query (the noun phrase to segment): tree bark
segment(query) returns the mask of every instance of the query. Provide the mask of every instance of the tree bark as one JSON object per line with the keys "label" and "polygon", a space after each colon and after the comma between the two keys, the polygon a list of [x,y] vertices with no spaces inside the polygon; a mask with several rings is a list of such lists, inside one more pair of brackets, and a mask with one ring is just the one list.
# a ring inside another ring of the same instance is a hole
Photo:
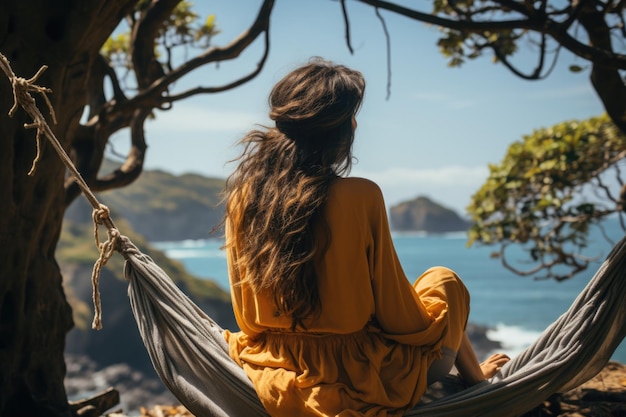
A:
{"label": "tree bark", "polygon": [[[71,311],[63,292],[61,275],[55,259],[55,251],[61,228],[65,205],[64,167],[51,146],[42,141],[41,158],[32,177],[28,173],[36,154],[35,131],[24,129],[23,124],[31,121],[21,109],[10,119],[7,114],[13,103],[10,84],[3,74],[0,84],[0,220],[0,416],[70,416],[63,381],[65,374],[64,349],[66,333],[73,327]],[[134,2],[125,0],[92,1],[72,0],[50,2],[45,0],[0,0],[0,51],[9,59],[16,75],[29,79],[43,64],[50,67],[36,83],[54,90],[49,96],[56,111],[58,124],[50,126],[67,150],[77,130],[86,99],[85,89],[90,67],[104,42]],[[36,99],[45,115],[47,111],[42,100]]]}
{"label": "tree bark", "polygon": [[[590,80],[598,96],[602,102],[609,116],[615,124],[626,135],[626,86],[622,77],[617,67],[597,62],[592,62],[592,70],[590,76]],[[581,8],[579,20],[586,31],[589,38],[589,42],[591,46],[602,49],[606,51],[613,51],[611,30],[606,21],[605,14],[599,10],[594,2],[586,1]]]}

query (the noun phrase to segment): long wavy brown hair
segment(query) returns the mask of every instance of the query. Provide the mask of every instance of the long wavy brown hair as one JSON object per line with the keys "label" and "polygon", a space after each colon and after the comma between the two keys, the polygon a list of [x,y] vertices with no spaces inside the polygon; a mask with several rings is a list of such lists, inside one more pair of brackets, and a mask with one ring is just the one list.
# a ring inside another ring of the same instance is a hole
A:
{"label": "long wavy brown hair", "polygon": [[245,279],[256,292],[266,290],[273,295],[278,311],[292,318],[292,331],[298,326],[305,328],[304,319],[319,312],[321,307],[314,262],[327,250],[331,236],[322,214],[331,183],[335,178],[348,172],[351,166],[354,132],[353,119],[362,102],[365,86],[361,72],[317,58],[288,74],[274,86],[269,97],[270,118],[275,121],[275,126],[249,132],[241,141],[244,148],[235,171],[228,179],[226,189],[226,221],[231,228],[231,237],[226,245],[237,247],[237,266],[245,269]]}

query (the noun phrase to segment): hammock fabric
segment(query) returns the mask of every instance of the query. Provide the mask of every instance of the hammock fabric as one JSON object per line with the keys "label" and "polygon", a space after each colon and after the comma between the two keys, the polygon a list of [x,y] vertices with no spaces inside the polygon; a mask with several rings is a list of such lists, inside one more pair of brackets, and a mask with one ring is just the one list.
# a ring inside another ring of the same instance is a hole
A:
{"label": "hammock fabric", "polygon": [[[545,330],[533,344],[505,365],[489,384],[482,384],[442,396],[440,391],[427,392],[422,402],[405,416],[454,417],[483,416],[518,416],[530,410],[553,394],[570,390],[595,376],[606,364],[626,334],[626,236],[614,248],[592,279],[567,311]],[[220,327],[196,306],[148,256],[141,252],[123,235],[118,242],[118,249],[126,259],[124,275],[129,282],[129,297],[138,327],[155,369],[164,383],[180,402],[198,417],[208,416],[241,417],[268,416],[256,395],[254,388],[244,372],[231,358]],[[442,389],[454,389],[460,385],[451,380],[445,382]]]}

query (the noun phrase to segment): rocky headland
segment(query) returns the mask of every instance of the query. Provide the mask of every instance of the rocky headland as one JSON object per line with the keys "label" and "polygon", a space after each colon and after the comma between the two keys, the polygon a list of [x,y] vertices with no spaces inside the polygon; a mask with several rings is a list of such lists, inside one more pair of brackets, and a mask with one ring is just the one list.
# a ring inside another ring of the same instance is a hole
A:
{"label": "rocky headland", "polygon": [[470,223],[453,210],[445,207],[424,196],[419,196],[412,200],[400,203],[392,206],[389,211],[390,225],[393,231],[410,232],[421,232],[433,234],[464,231],[468,230]]}

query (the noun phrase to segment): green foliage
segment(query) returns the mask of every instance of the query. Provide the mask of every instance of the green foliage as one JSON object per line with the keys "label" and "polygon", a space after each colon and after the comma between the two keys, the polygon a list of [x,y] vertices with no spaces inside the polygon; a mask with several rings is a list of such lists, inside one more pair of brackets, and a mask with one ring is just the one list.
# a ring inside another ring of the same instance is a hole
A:
{"label": "green foliage", "polygon": [[570,72],[577,73],[581,72],[585,69],[581,66],[577,65],[570,65],[569,68]]}
{"label": "green foliage", "polygon": [[110,36],[101,49],[101,53],[106,59],[109,62],[114,66],[130,69],[132,66],[129,60],[130,36],[128,32]]}
{"label": "green foliage", "polygon": [[[514,55],[518,48],[516,43],[526,32],[520,29],[506,28],[497,31],[465,30],[452,29],[445,27],[438,27],[442,34],[437,43],[441,53],[449,59],[448,65],[452,67],[459,67],[468,59],[474,59],[480,57],[485,49],[497,50],[500,57],[504,59]],[[433,3],[433,14],[446,18],[451,18],[463,22],[490,20],[496,16],[505,17],[513,12],[498,4],[487,0],[462,0],[458,1],[436,0]],[[499,58],[494,55],[493,62],[498,62]]]}
{"label": "green foliage", "polygon": [[202,24],[198,24],[199,15],[192,10],[193,4],[188,1],[181,1],[175,8],[167,21],[164,23],[160,43],[168,47],[182,45],[196,45],[196,43],[203,47],[208,47],[213,36],[219,33],[215,20],[215,15],[209,15]]}
{"label": "green foliage", "polygon": [[[479,34],[473,33],[466,31],[460,31],[444,28],[440,28],[442,35],[437,43],[441,53],[449,59],[448,65],[451,67],[458,67],[462,65],[466,59],[474,59],[480,57],[486,44],[491,44],[497,47],[500,54],[505,57],[512,56],[517,50],[517,37],[512,30],[496,32],[483,32]],[[498,62],[498,58],[494,56],[494,62]],[[479,37],[482,41],[478,41]],[[479,44],[483,46],[478,47]]]}
{"label": "green foliage", "polygon": [[216,18],[214,14],[210,14],[206,19],[203,25],[199,27],[196,31],[194,35],[194,42],[200,42],[205,47],[209,46],[212,37],[220,32],[217,28],[215,20]]}
{"label": "green foliage", "polygon": [[[621,210],[619,190],[615,193],[604,183],[603,176],[611,166],[615,169],[620,183],[618,162],[626,155],[626,136],[620,132],[606,116],[602,116],[582,121],[568,121],[549,128],[538,130],[511,145],[501,163],[489,166],[489,176],[483,185],[472,197],[468,210],[473,222],[469,235],[469,245],[478,242],[485,244],[501,243],[503,247],[512,242],[525,244],[532,262],[540,264],[528,273],[545,269],[548,276],[558,279],[564,279],[587,268],[588,261],[578,254],[585,248],[589,227],[605,217]],[[584,191],[590,185],[601,190],[603,198],[591,202]],[[553,272],[556,265],[568,267],[568,272]]]}
{"label": "green foliage", "polygon": [[[210,46],[213,37],[220,33],[216,21],[216,16],[212,14],[199,24],[200,16],[192,10],[193,4],[188,1],[181,1],[176,6],[167,20],[163,22],[162,28],[155,42],[156,55],[162,58],[162,65],[170,63],[173,49],[179,47],[193,47],[206,48]],[[129,57],[131,38],[130,29],[109,37],[101,49],[101,53],[113,67],[129,70],[133,68]],[[148,7],[149,1],[139,1],[136,6],[136,13],[140,13]]]}

